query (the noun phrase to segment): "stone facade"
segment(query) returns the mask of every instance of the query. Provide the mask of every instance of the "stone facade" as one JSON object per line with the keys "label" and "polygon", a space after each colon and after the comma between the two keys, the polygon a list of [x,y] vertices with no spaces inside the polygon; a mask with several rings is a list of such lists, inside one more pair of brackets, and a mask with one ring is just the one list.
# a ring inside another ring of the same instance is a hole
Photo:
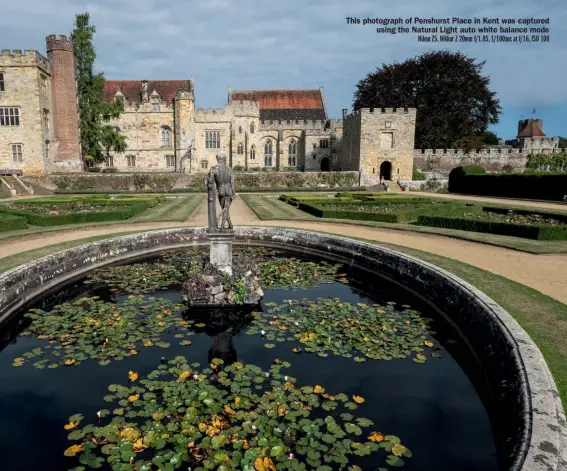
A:
{"label": "stone facade", "polygon": [[20,169],[25,176],[40,175],[54,171],[80,171],[83,167],[80,157],[77,92],[74,48],[72,42],[64,36],[48,36],[47,41],[48,59],[34,50],[2,50],[0,56],[0,78],[2,83],[0,90],[0,170]]}
{"label": "stone facade", "polygon": [[[35,51],[2,50],[0,56],[0,71],[2,83],[0,87],[0,169],[20,169],[26,175],[42,175],[49,166],[50,158],[45,146],[53,142],[53,122],[51,92],[51,67],[47,59]],[[52,150],[56,145],[52,144]]]}

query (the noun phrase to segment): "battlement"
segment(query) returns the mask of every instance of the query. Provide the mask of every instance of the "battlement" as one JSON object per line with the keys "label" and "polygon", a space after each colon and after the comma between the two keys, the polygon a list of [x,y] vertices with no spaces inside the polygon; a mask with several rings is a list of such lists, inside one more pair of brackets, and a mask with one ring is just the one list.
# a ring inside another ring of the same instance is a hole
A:
{"label": "battlement", "polygon": [[523,142],[559,142],[559,137],[521,137],[516,140]]}
{"label": "battlement", "polygon": [[238,101],[231,101],[231,104],[227,106],[232,106],[235,116],[250,116],[259,117],[260,110],[259,107],[259,103],[254,101],[244,100],[240,100]]}
{"label": "battlement", "polygon": [[54,50],[60,50],[74,52],[74,45],[73,41],[69,36],[69,38],[65,35],[61,35],[57,36],[53,34],[46,37],[46,49],[48,53]]}
{"label": "battlement", "polygon": [[0,67],[11,67],[36,66],[41,68],[49,74],[51,69],[49,61],[36,50],[18,50],[2,49],[0,53]]}
{"label": "battlement", "polygon": [[326,120],[298,120],[298,124],[295,120],[290,120],[289,125],[287,120],[260,120],[260,130],[267,131],[278,129],[293,130],[299,130],[312,131],[314,130],[323,132],[325,129]]}
{"label": "battlement", "polygon": [[[489,148],[487,149],[483,149],[471,150],[469,153],[462,149],[415,149],[413,154],[429,156],[434,155],[445,156],[462,155],[473,155],[477,157],[484,157],[508,154],[517,154],[528,155],[535,152],[531,149],[505,148]],[[549,154],[553,154],[567,152],[567,149],[554,148],[556,149],[550,149],[537,151],[534,153]]]}
{"label": "battlement", "polygon": [[198,122],[207,122],[224,121],[222,122],[230,121],[231,117],[229,112],[228,114],[226,109],[218,108],[208,108],[206,109],[202,108],[198,108],[195,112],[195,120]]}
{"label": "battlement", "polygon": [[327,123],[328,128],[333,129],[335,129],[339,127],[342,127],[343,121],[343,119],[328,119],[326,125]]}
{"label": "battlement", "polygon": [[192,89],[188,90],[185,90],[179,89],[175,91],[174,98],[175,100],[186,99],[194,99],[193,91]]}
{"label": "battlement", "polygon": [[351,113],[346,115],[343,119],[347,120],[364,115],[379,115],[392,114],[405,115],[416,116],[416,108],[362,108]]}

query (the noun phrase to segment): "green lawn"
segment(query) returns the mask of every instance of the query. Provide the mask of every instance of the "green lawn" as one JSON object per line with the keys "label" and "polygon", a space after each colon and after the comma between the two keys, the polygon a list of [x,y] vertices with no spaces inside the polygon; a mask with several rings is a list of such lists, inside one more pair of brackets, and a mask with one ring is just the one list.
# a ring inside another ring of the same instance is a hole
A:
{"label": "green lawn", "polygon": [[146,222],[157,221],[186,221],[197,206],[204,198],[204,195],[191,195],[187,196],[166,199],[166,201],[147,211],[128,220],[132,222],[138,222],[142,221]]}
{"label": "green lawn", "polygon": [[[567,341],[567,306],[529,287],[464,263],[430,253],[396,245],[380,243],[374,241],[359,239],[369,243],[387,247],[431,263],[456,275],[481,290],[498,303],[517,320],[540,348],[556,381],[563,403],[567,405]],[[16,266],[46,255],[102,239],[139,232],[133,231],[104,235],[62,243],[24,252],[0,259],[0,273]]]}
{"label": "green lawn", "polygon": [[269,196],[252,194],[241,195],[242,198],[261,220],[283,220],[318,221],[326,223],[333,223],[347,225],[355,225],[385,229],[396,230],[438,235],[503,247],[515,250],[536,254],[567,253],[567,241],[539,241],[515,237],[465,231],[407,224],[377,222],[373,221],[353,221],[345,219],[318,218],[278,199],[278,195]]}

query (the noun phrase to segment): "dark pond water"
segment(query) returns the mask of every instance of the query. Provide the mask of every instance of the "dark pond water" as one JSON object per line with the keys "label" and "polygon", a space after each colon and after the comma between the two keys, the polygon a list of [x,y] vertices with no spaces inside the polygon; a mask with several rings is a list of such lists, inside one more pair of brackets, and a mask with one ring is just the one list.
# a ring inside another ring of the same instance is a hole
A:
{"label": "dark pond water", "polygon": [[[168,348],[138,348],[138,354],[101,366],[96,360],[87,359],[76,365],[36,369],[27,359],[21,367],[13,367],[14,360],[39,347],[44,348],[49,342],[32,335],[21,335],[29,329],[19,317],[2,332],[0,358],[0,451],[2,471],[55,471],[70,470],[79,465],[77,458],[64,457],[63,452],[76,441],[69,440],[64,426],[71,415],[79,413],[85,416],[82,425],[97,424],[97,411],[119,407],[104,401],[110,384],[128,385],[128,371],[138,372],[140,379],[159,366],[163,359],[183,356],[206,367],[213,358],[222,358],[227,366],[236,361],[269,370],[276,358],[291,365],[283,374],[296,378],[296,387],[321,385],[330,393],[365,398],[356,410],[317,411],[314,416],[323,417],[330,415],[338,419],[340,413],[347,412],[374,421],[355,441],[365,442],[372,431],[394,435],[413,453],[402,469],[425,471],[497,471],[496,452],[489,419],[479,392],[471,380],[476,374],[470,355],[458,340],[458,336],[444,320],[410,293],[367,273],[341,268],[349,283],[335,281],[305,290],[266,289],[260,311],[268,312],[272,307],[292,300],[326,298],[339,298],[341,303],[390,305],[400,312],[405,304],[434,320],[429,327],[435,334],[426,336],[439,348],[440,357],[418,363],[411,357],[402,359],[357,361],[330,353],[326,358],[310,352],[294,353],[292,349],[306,346],[298,341],[272,342],[274,348],[266,348],[267,339],[258,334],[246,334],[255,318],[248,312],[234,312],[229,320],[211,322],[212,312],[190,311],[179,314],[192,321],[188,326],[191,345],[181,345],[174,329],[160,334],[160,340],[171,343]],[[113,293],[108,286],[85,285],[81,281],[37,302],[35,307],[47,311],[64,302],[97,295],[119,307],[128,300],[128,293]],[[349,463],[364,470],[393,469],[385,462],[389,453],[381,449],[368,456],[349,456]],[[148,294],[178,303],[181,299],[179,284]],[[337,463],[329,463],[332,469],[340,469]],[[105,463],[101,469],[112,469]],[[131,466],[119,469],[137,469]]]}

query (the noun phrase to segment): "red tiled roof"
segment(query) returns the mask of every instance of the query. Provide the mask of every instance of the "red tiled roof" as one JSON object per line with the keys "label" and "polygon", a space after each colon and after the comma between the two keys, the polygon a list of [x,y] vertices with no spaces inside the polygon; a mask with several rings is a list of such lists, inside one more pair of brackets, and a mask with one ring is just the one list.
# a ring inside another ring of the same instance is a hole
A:
{"label": "red tiled roof", "polygon": [[291,109],[295,110],[304,109],[324,109],[323,101],[320,90],[235,90],[231,92],[231,98],[233,102],[246,100],[251,101],[255,101],[259,103],[260,110],[273,109]]}
{"label": "red tiled roof", "polygon": [[[103,93],[103,99],[106,101],[111,101],[119,90],[128,102],[141,102],[142,80],[111,80],[105,82]],[[162,80],[158,81],[148,81],[148,94],[150,95],[154,90],[158,92],[162,100],[169,102],[173,100],[175,91],[179,89],[190,89],[191,85],[189,80]]]}
{"label": "red tiled roof", "polygon": [[538,137],[546,137],[539,125],[536,121],[530,120],[526,126],[519,133],[517,137],[519,138]]}

